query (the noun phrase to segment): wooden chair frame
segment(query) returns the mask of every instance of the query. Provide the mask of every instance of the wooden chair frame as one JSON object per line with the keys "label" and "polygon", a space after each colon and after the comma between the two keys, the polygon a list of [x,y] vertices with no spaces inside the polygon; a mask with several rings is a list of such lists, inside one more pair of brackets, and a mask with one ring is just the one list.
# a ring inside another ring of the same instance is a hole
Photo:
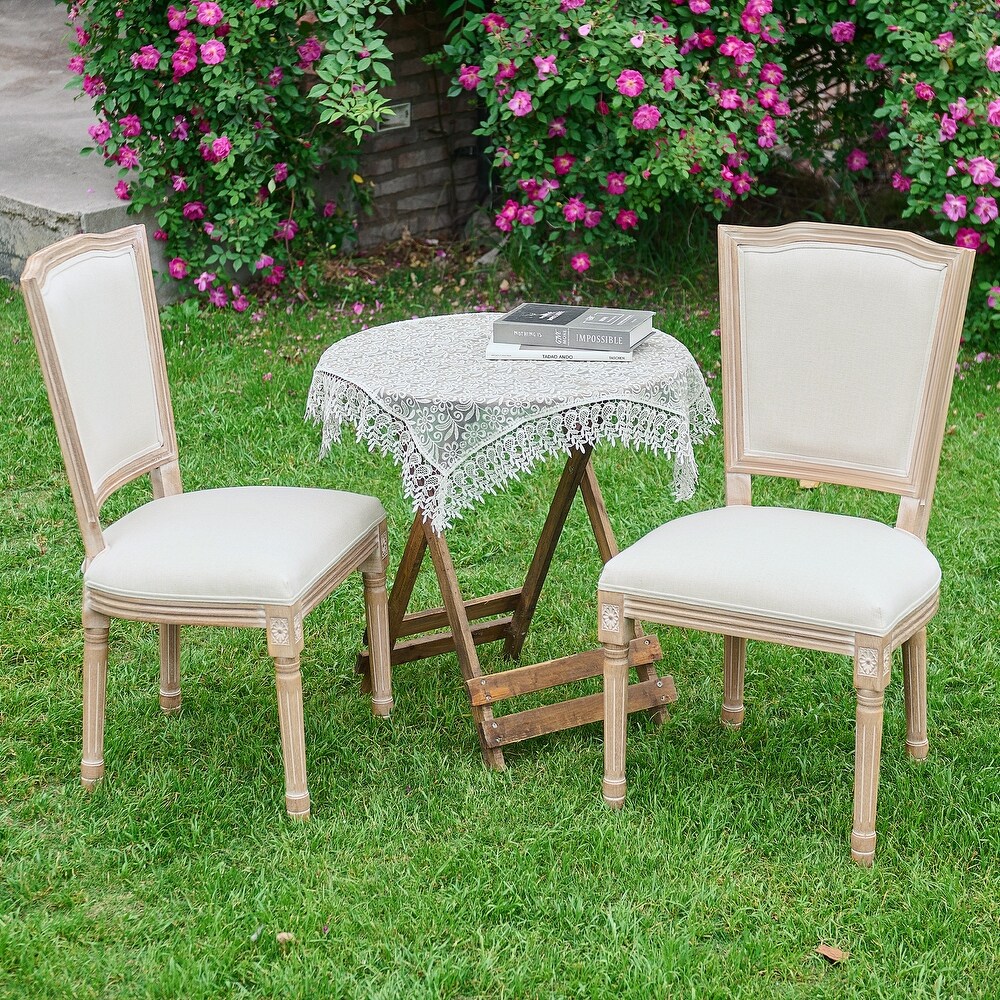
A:
{"label": "wooden chair frame", "polygon": [[[726,505],[750,505],[752,474],[797,478],[893,493],[900,497],[896,526],[925,541],[951,386],[975,256],[968,250],[943,246],[909,233],[813,223],[797,223],[769,229],[720,225],[719,246]],[[825,463],[803,456],[776,456],[754,453],[748,442],[744,384],[739,255],[741,247],[783,247],[799,242],[882,247],[946,269],[916,428],[906,469],[896,473],[859,464]],[[916,760],[928,754],[926,687],[926,625],[939,606],[936,592],[886,635],[869,635],[793,620],[782,620],[608,591],[599,591],[599,638],[605,649],[605,753],[604,800],[614,808],[623,804],[625,793],[625,690],[628,680],[627,651],[637,620],[718,633],[724,635],[724,688],[721,721],[734,728],[743,723],[746,640],[755,639],[849,655],[853,661],[853,680],[857,695],[854,819],[851,843],[854,860],[867,866],[873,859],[883,711],[883,694],[890,680],[892,652],[902,646],[907,751]]]}
{"label": "wooden chair frame", "polygon": [[[70,237],[29,257],[21,281],[84,544],[87,566],[105,548],[100,508],[115,491],[142,476],[149,475],[154,500],[182,492],[178,452],[156,301],[144,227],[132,226],[108,234],[86,234]],[[310,800],[307,786],[300,658],[304,617],[356,569],[362,572],[373,667],[372,704],[374,715],[388,716],[392,708],[386,586],[388,548],[386,524],[384,520],[339,558],[294,606],[216,600],[158,601],[94,591],[84,585],[82,611],[84,632],[82,785],[89,788],[104,776],[103,737],[110,618],[158,623],[160,636],[160,705],[165,714],[180,710],[180,624],[262,628],[266,632],[268,653],[274,659],[288,814],[294,818],[309,818]],[[46,281],[54,269],[84,253],[125,251],[135,256],[161,442],[93,483],[43,297]]]}

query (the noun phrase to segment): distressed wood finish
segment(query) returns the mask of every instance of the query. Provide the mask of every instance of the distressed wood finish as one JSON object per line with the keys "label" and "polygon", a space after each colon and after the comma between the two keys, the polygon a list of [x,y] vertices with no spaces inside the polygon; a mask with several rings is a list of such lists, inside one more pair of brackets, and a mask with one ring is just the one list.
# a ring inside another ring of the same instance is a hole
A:
{"label": "distressed wood finish", "polygon": [[[895,493],[900,497],[896,527],[925,540],[952,380],[974,258],[970,251],[939,245],[909,233],[809,223],[798,223],[771,229],[719,226],[719,251],[724,410],[723,415],[727,506],[751,504],[751,476],[760,474],[805,479]],[[742,367],[751,336],[742,326],[743,293],[740,248],[785,248],[800,244],[873,249],[899,255],[944,274],[933,316],[927,366],[915,410],[904,469],[892,471],[859,462],[818,460],[808,454],[778,455],[753,452],[748,443],[748,412]],[[635,619],[724,634],[724,692],[721,718],[724,725],[739,726],[743,718],[743,686],[747,639],[756,639],[851,656],[857,700],[854,818],[850,849],[856,862],[869,866],[874,856],[884,691],[890,682],[893,650],[902,647],[908,754],[919,760],[928,753],[926,691],[926,625],[938,608],[938,593],[932,594],[883,635],[866,635],[820,622],[776,618],[644,595],[600,590],[597,598],[604,612],[597,634],[605,649],[605,751],[604,800],[620,807],[625,798],[625,722],[627,664],[625,639]]]}
{"label": "distressed wood finish", "polygon": [[[522,587],[464,600],[445,535],[436,533],[417,511],[389,597],[389,643],[393,665],[447,652],[457,653],[484,762],[493,770],[505,767],[502,748],[533,737],[600,720],[604,711],[602,694],[567,699],[554,704],[494,717],[493,708],[500,702],[600,675],[603,662],[601,649],[587,650],[563,657],[488,674],[483,671],[475,648],[486,642],[503,640],[505,656],[516,656],[522,648],[573,499],[581,494],[602,562],[619,551],[587,448],[568,456]],[[635,668],[640,680],[628,687],[628,712],[647,711],[657,723],[666,718],[666,705],[677,699],[672,677],[659,675],[654,666],[663,656],[656,636],[644,636],[637,621],[631,626],[635,637],[626,652],[629,665]],[[442,607],[408,612],[420,565],[429,552],[443,601]],[[358,670],[367,676],[370,660],[364,651],[358,658]],[[417,634],[437,628],[432,634]]]}
{"label": "distressed wood finish", "polygon": [[[162,341],[144,228],[135,225],[112,233],[73,236],[33,255],[24,267],[22,286],[89,565],[105,546],[100,512],[103,502],[116,490],[142,475],[148,475],[155,500],[181,493],[182,485]],[[286,805],[289,816],[306,819],[310,810],[306,771],[300,663],[303,618],[353,572],[362,571],[376,678],[372,703],[373,713],[386,716],[392,707],[385,572],[388,562],[387,530],[384,519],[320,574],[293,608],[218,598],[209,601],[199,597],[166,601],[135,595],[103,592],[83,586],[83,746],[80,781],[89,788],[104,776],[103,743],[109,618],[154,622],[160,628],[160,703],[164,712],[177,712],[181,704],[180,669],[180,628],[182,624],[264,628],[269,652],[274,661],[278,710],[286,780]],[[119,255],[123,252],[133,255],[149,366],[145,373],[152,381],[160,441],[96,482],[92,481],[44,297],[45,286],[57,269],[85,255]],[[259,544],[249,537],[248,546]]]}

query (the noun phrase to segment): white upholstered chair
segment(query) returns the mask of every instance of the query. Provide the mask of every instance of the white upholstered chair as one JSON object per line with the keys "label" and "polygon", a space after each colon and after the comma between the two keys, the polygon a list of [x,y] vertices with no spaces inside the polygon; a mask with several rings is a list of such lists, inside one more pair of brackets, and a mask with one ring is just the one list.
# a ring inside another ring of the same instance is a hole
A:
{"label": "white upholstered chair", "polygon": [[[160,705],[166,713],[180,708],[179,628],[181,624],[259,627],[265,629],[268,652],[274,659],[288,815],[301,819],[309,816],[300,665],[304,616],[356,569],[362,572],[371,646],[374,714],[388,715],[392,707],[385,579],[387,548],[385,514],[378,499],[324,488],[238,487],[182,493],[177,447],[145,231],[138,225],[108,234],[74,236],[32,255],[22,274],[22,287],[72,491],[86,554],[83,571],[83,746],[81,781],[88,788],[104,776],[103,739],[109,617],[158,623],[160,634]],[[148,473],[154,498],[105,527],[101,519],[102,505],[115,490]]]}
{"label": "white upholstered chair", "polygon": [[[850,655],[857,698],[853,857],[870,865],[874,849],[884,690],[889,684],[893,651],[901,645],[908,752],[919,760],[927,755],[925,626],[937,609],[940,571],[925,538],[974,254],[900,232],[801,222],[777,228],[719,227],[726,506],[674,519],[651,532],[605,564],[599,583],[599,637],[605,647],[605,802],[619,807],[624,801],[627,657],[636,619],[719,633],[724,637],[723,724],[742,724],[746,639],[757,639]],[[751,506],[751,477],[754,473],[868,488],[900,496],[896,526],[831,512]]]}

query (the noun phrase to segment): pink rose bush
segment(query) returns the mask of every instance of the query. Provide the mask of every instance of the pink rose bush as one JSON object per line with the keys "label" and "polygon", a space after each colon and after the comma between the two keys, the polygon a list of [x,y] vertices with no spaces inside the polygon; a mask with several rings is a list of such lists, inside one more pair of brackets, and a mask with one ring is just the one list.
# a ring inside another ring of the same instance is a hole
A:
{"label": "pink rose bush", "polygon": [[780,142],[790,107],[778,54],[784,27],[770,0],[749,0],[740,6],[716,5],[704,0],[652,7],[645,16],[610,0],[498,0],[489,12],[472,14],[447,51],[457,69],[452,95],[473,91],[486,107],[481,133],[487,137],[502,195],[493,219],[498,230],[529,245],[547,260],[557,257],[580,276],[598,266],[609,248],[628,245],[649,225],[667,200],[679,197],[702,205],[716,216],[752,191],[773,147]]}
{"label": "pink rose bush", "polygon": [[[118,172],[116,194],[132,210],[152,209],[167,252],[167,274],[219,308],[247,309],[246,289],[232,283],[235,272],[244,269],[272,288],[301,271],[298,260],[289,260],[290,245],[338,246],[353,234],[353,216],[367,198],[368,185],[355,185],[356,200],[341,207],[316,196],[313,186],[320,160],[349,175],[358,171],[353,129],[367,131],[380,113],[377,85],[391,79],[385,67],[390,56],[375,25],[361,43],[370,58],[360,70],[356,52],[349,57],[327,42],[329,24],[302,18],[316,6],[301,0],[178,0],[164,4],[122,3],[118,0],[88,0],[73,4],[70,69],[94,106],[96,122],[88,128],[92,151]],[[324,127],[322,144],[309,141],[324,117],[340,126]],[[363,25],[373,5],[357,3],[358,23]],[[323,80],[341,80],[346,93],[333,93]],[[256,272],[253,265],[266,257],[271,263]]]}

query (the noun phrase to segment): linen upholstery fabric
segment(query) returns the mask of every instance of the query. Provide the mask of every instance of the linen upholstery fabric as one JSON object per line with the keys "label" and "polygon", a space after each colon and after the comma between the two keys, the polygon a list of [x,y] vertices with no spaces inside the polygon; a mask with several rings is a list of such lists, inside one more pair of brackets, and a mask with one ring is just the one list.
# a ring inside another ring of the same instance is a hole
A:
{"label": "linen upholstery fabric", "polygon": [[606,563],[598,587],[611,591],[775,619],[813,623],[882,636],[937,591],[941,575],[937,561],[920,540],[905,531],[863,518],[786,508],[731,506],[681,517],[662,525]]}
{"label": "linen upholstery fabric", "polygon": [[909,468],[945,273],[945,266],[922,261],[887,248],[802,242],[787,247],[740,247],[740,307],[742,334],[743,405],[747,453],[760,456],[809,456],[814,460],[855,465],[901,475]]}
{"label": "linen upholstery fabric", "polygon": [[278,487],[234,487],[177,494],[154,500],[128,513],[103,531],[106,548],[95,556],[85,571],[85,584],[94,591],[166,601],[244,602],[294,605],[318,579],[356,543],[386,518],[383,507],[376,498],[332,490]]}
{"label": "linen upholstery fabric", "polygon": [[164,443],[155,392],[135,253],[131,247],[87,251],[52,269],[41,291],[91,483],[95,491],[110,474]]}

